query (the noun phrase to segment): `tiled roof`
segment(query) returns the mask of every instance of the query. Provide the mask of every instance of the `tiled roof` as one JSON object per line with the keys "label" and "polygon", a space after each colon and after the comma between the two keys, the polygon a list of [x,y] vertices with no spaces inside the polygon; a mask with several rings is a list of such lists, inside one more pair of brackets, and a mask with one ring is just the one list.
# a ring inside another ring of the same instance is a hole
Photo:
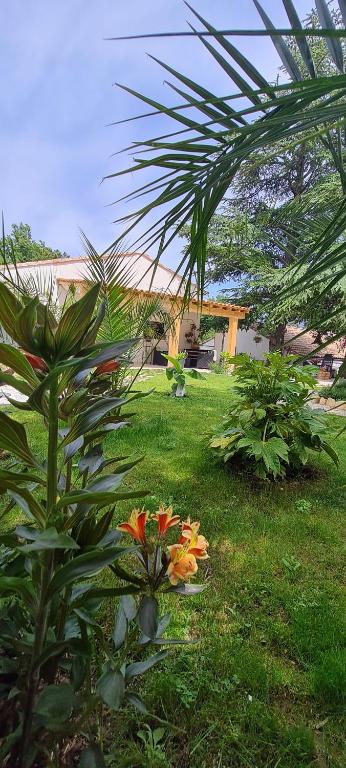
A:
{"label": "tiled roof", "polygon": [[285,343],[286,351],[294,354],[314,356],[321,358],[326,354],[330,354],[337,358],[345,358],[345,350],[340,342],[332,342],[318,352],[314,352],[319,345],[315,343],[315,334],[311,331],[307,331],[297,338],[293,338],[302,332],[301,328],[293,326],[288,326],[285,335]]}

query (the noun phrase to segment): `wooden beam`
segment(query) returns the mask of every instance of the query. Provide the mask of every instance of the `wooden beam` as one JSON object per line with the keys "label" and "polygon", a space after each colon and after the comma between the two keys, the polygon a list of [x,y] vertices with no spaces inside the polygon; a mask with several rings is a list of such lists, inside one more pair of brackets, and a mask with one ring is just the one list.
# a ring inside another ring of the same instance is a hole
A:
{"label": "wooden beam", "polygon": [[[176,357],[179,351],[179,341],[181,325],[181,316],[176,317],[169,329],[168,350],[168,354],[172,357]],[[172,365],[168,361],[168,366]]]}
{"label": "wooden beam", "polygon": [[238,317],[229,316],[229,325],[227,334],[226,339],[225,351],[234,356],[236,351],[236,345],[238,325]]}

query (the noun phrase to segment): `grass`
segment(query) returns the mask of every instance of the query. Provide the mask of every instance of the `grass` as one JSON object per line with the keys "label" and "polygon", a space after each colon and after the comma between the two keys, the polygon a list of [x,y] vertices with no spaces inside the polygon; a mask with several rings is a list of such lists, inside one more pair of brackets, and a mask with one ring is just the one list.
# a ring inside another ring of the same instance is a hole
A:
{"label": "grass", "polygon": [[[168,384],[161,373],[140,384],[142,389],[156,388],[150,396],[138,401],[132,427],[107,437],[107,454],[145,454],[145,460],[135,467],[128,479],[129,488],[145,487],[150,490],[146,506],[153,512],[160,502],[173,503],[176,513],[201,520],[201,530],[210,542],[207,591],[195,598],[179,598],[170,604],[174,612],[174,630],[200,637],[199,645],[175,650],[155,673],[146,678],[143,692],[149,711],[183,729],[181,734],[166,728],[157,748],[136,736],[144,721],[132,712],[117,723],[117,733],[109,744],[115,750],[111,766],[155,768],[340,768],[346,764],[343,713],[346,683],[344,603],[344,515],[346,479],[346,434],[339,439],[340,466],[338,470],[324,457],[313,457],[314,471],[309,480],[271,484],[253,483],[213,463],[202,439],[219,422],[227,407],[230,378],[210,374],[206,381],[188,382],[188,398],[174,400],[166,395]],[[24,413],[17,417],[30,423],[31,445],[42,452],[42,436],[35,416]],[[118,510],[116,523],[123,519],[130,507],[124,504]],[[145,719],[155,729],[155,720]],[[333,420],[341,426],[340,417]]]}

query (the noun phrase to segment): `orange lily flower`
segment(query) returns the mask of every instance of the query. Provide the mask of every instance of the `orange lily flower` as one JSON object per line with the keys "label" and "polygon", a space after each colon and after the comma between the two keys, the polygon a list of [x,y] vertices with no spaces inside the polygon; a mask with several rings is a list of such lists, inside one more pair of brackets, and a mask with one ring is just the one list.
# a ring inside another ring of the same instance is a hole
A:
{"label": "orange lily flower", "polygon": [[200,522],[196,521],[191,523],[190,517],[185,521],[183,521],[181,526],[182,530],[181,536],[178,543],[186,543],[186,540],[190,539],[193,534],[198,534],[200,526]]}
{"label": "orange lily flower", "polygon": [[146,543],[145,527],[149,514],[146,510],[137,508],[132,510],[128,521],[117,526],[117,529],[131,535],[134,539],[142,544]]}
{"label": "orange lily flower", "polygon": [[200,523],[198,521],[191,523],[190,518],[182,523],[182,532],[179,541],[180,544],[184,545],[188,552],[188,553],[192,554],[199,559],[206,559],[209,557],[206,551],[209,545],[209,544],[205,537],[199,534]]}
{"label": "orange lily flower", "polygon": [[188,553],[192,554],[198,559],[207,559],[209,556],[206,550],[207,550],[209,544],[203,535],[193,534],[191,538],[188,542],[187,549]]}
{"label": "orange lily flower", "polygon": [[171,527],[179,523],[180,519],[179,515],[173,515],[173,509],[171,505],[165,509],[163,505],[160,505],[159,509],[156,513],[152,515],[152,519],[156,521],[158,525],[159,536],[163,536],[167,531]]}
{"label": "orange lily flower", "polygon": [[168,547],[170,556],[170,559],[167,570],[167,575],[172,585],[177,585],[179,581],[187,582],[197,572],[198,568],[195,556],[187,551],[185,547],[181,544],[176,544]]}

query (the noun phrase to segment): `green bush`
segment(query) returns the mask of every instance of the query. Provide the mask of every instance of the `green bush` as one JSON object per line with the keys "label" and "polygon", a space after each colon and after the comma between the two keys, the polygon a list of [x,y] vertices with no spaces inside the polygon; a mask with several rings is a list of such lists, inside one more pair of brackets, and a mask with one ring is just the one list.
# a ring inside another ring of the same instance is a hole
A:
{"label": "green bush", "polygon": [[220,353],[219,361],[211,363],[209,367],[214,373],[219,374],[228,374],[231,368],[233,359],[231,354],[225,351]]}
{"label": "green bush", "polygon": [[346,378],[340,378],[330,387],[323,387],[319,389],[319,394],[322,396],[327,398],[330,397],[334,398],[336,400],[341,401],[346,400]]}
{"label": "green bush", "polygon": [[209,446],[226,462],[238,462],[249,469],[261,479],[284,477],[288,469],[292,472],[299,470],[308,460],[309,450],[324,451],[337,463],[337,454],[327,441],[327,423],[323,415],[314,413],[308,406],[311,391],[315,385],[312,366],[301,367],[296,364],[296,358],[292,356],[283,357],[279,352],[268,354],[265,361],[252,360],[246,353],[233,358],[235,378],[235,393],[232,398],[231,409],[222,426],[210,439]]}

